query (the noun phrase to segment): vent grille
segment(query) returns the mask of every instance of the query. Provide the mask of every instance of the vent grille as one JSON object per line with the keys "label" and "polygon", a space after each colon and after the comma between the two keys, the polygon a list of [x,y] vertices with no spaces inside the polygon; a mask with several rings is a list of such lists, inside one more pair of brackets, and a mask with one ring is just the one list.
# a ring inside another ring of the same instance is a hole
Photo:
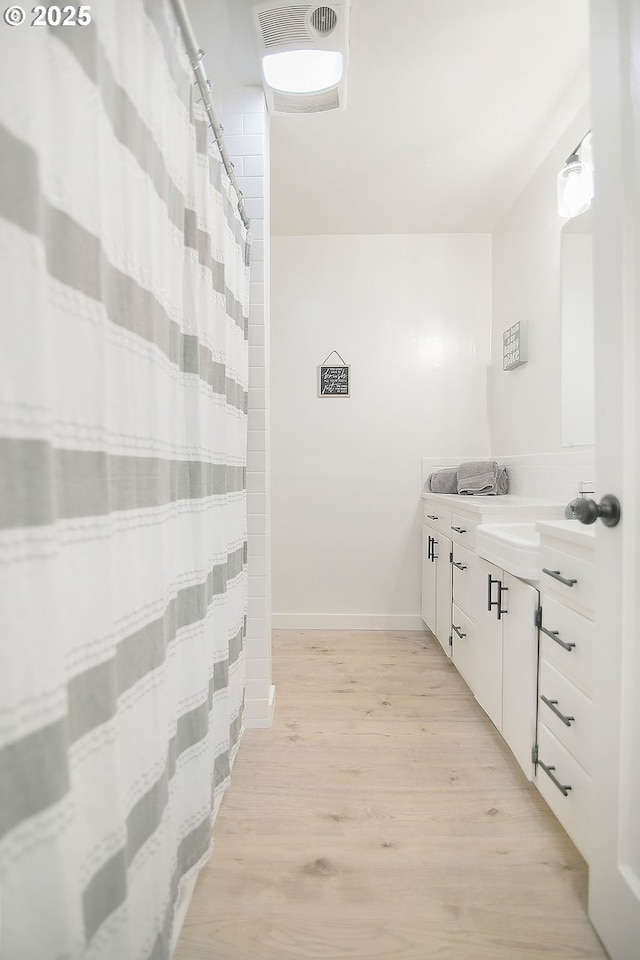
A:
{"label": "vent grille", "polygon": [[337,22],[337,15],[334,9],[328,6],[320,6],[312,11],[310,22],[314,30],[319,36],[326,37],[335,29]]}
{"label": "vent grille", "polygon": [[317,113],[340,108],[340,100],[338,88],[329,91],[310,95],[285,94],[273,91],[273,109],[278,112],[293,114]]}
{"label": "vent grille", "polygon": [[274,8],[259,12],[258,19],[265,47],[270,47],[278,44],[289,43],[308,42],[313,40],[307,27],[307,15],[310,8],[310,4]]}

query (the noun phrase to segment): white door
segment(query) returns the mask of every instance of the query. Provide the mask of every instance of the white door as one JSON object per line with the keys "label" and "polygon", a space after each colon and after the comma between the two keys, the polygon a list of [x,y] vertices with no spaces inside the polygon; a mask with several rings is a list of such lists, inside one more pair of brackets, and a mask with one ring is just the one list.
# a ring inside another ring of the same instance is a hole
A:
{"label": "white door", "polygon": [[535,614],[538,607],[538,592],[534,587],[504,572],[503,584],[508,590],[503,606],[507,610],[503,616],[502,673],[502,734],[529,780],[533,776],[532,751],[535,740],[537,672],[537,637],[535,621]]}
{"label": "white door", "polygon": [[421,615],[428,628],[435,634],[436,630],[436,576],[437,568],[435,563],[432,559],[434,536],[434,531],[427,526],[423,525],[422,530],[422,583],[421,606]]}
{"label": "white door", "polygon": [[436,635],[446,654],[450,654],[449,640],[451,633],[451,610],[452,578],[451,559],[452,541],[442,535],[438,535],[437,545],[435,549],[437,570],[436,579]]}
{"label": "white door", "polygon": [[594,204],[594,277],[596,388],[596,487],[599,497],[610,492],[622,501],[621,524],[609,529],[598,520],[596,547],[597,592],[596,603],[596,689],[594,696],[593,816],[591,834],[589,914],[612,960],[636,960],[640,954],[640,85],[640,3],[636,0],[591,0],[592,74],[592,116],[597,198]]}
{"label": "white door", "polygon": [[502,614],[498,617],[498,610],[502,611],[507,600],[505,593],[502,589],[503,571],[492,563],[479,557],[475,573],[477,584],[477,608],[473,611],[476,627],[476,656],[474,696],[498,729],[502,730]]}

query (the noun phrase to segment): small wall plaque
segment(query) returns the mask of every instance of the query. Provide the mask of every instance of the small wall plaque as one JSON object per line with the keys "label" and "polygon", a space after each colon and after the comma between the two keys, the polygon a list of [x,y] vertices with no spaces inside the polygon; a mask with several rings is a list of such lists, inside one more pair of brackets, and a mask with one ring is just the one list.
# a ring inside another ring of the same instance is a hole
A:
{"label": "small wall plaque", "polygon": [[528,358],[527,349],[527,328],[526,321],[519,321],[513,325],[503,333],[503,371],[512,370],[527,362]]}
{"label": "small wall plaque", "polygon": [[[350,397],[350,365],[346,364],[340,355],[336,351],[332,351],[325,360],[318,368],[318,397]],[[327,360],[331,357],[334,352],[342,362],[340,365],[327,365]]]}

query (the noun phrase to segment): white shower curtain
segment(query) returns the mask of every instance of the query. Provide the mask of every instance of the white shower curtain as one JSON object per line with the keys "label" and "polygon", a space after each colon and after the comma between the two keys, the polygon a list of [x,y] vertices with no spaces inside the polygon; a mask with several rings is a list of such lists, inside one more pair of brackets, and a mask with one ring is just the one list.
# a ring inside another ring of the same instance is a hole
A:
{"label": "white shower curtain", "polygon": [[175,21],[166,0],[104,0],[90,5],[90,26],[49,27],[0,25],[0,610],[0,957],[4,960],[158,960],[169,957],[174,905],[181,881],[203,863],[210,849],[212,809],[228,778],[242,728],[246,578],[247,237],[218,157],[210,152],[206,119]]}

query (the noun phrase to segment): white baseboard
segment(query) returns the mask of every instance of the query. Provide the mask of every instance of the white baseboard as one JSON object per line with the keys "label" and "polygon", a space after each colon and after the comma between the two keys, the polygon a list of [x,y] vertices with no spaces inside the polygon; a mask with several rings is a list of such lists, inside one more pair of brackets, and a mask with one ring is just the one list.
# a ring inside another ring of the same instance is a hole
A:
{"label": "white baseboard", "polygon": [[311,629],[334,630],[383,630],[422,631],[426,629],[424,623],[419,615],[378,615],[356,614],[352,615],[344,614],[296,614],[272,613],[272,628],[278,629],[307,630]]}

